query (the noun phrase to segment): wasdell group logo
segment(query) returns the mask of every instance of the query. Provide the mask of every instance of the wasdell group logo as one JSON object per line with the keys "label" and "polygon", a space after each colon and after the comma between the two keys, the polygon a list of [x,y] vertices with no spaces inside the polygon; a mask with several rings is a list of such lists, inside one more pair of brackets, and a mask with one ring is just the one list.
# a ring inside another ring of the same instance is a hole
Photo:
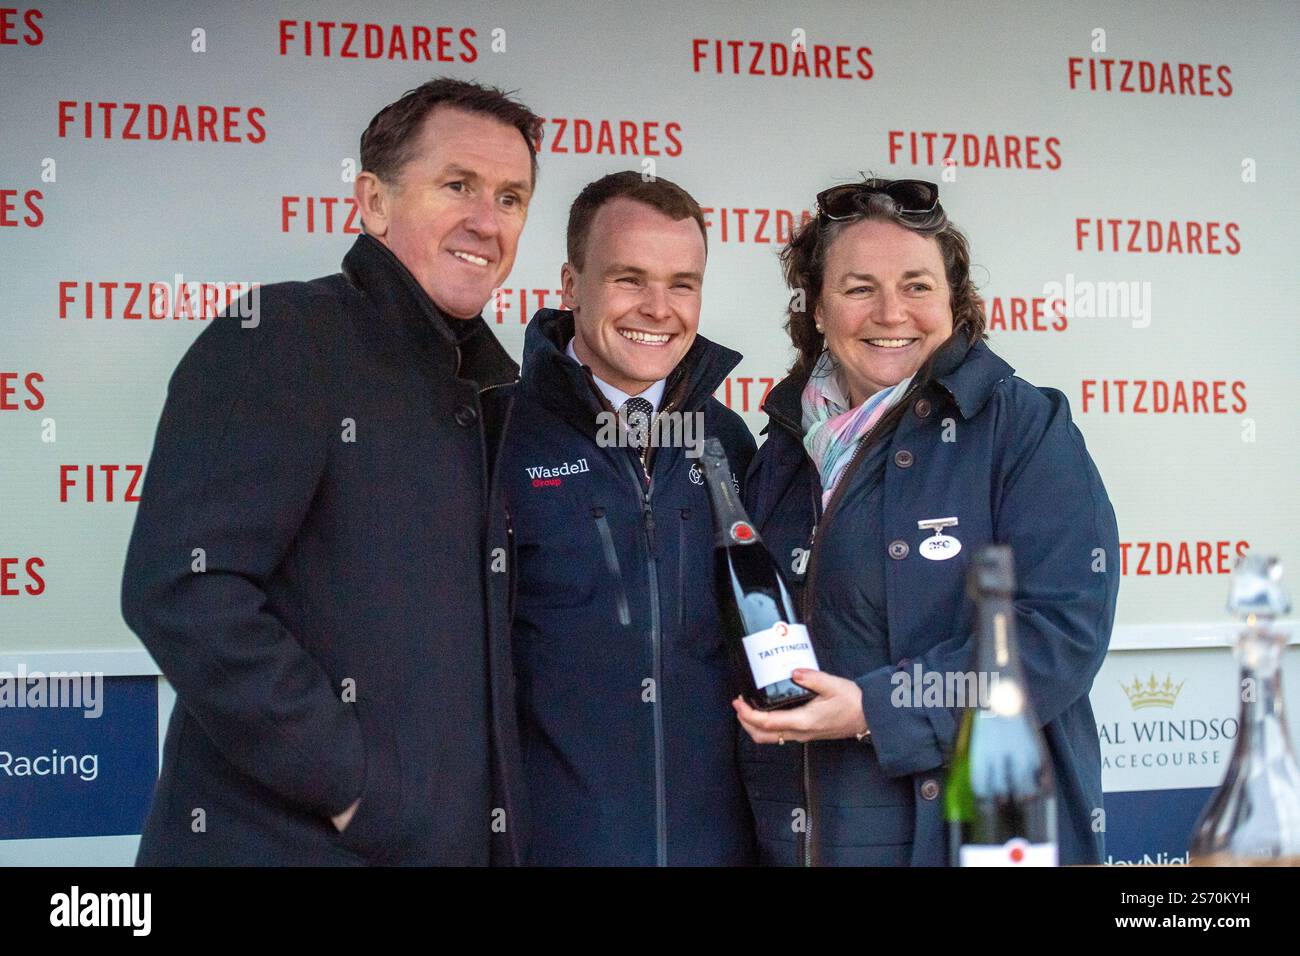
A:
{"label": "wasdell group logo", "polygon": [[584,457],[571,463],[567,462],[556,467],[546,467],[542,466],[526,467],[525,471],[531,480],[532,487],[536,488],[549,487],[557,487],[561,485],[563,477],[585,473],[590,471],[588,460]]}

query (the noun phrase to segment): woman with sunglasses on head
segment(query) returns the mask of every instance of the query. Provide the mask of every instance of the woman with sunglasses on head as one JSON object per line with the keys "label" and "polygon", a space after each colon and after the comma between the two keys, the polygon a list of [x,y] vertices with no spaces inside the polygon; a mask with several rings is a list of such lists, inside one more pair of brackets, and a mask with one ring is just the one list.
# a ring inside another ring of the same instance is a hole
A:
{"label": "woman with sunglasses on head", "polygon": [[[747,509],[795,587],[822,671],[795,671],[795,681],[818,695],[800,708],[763,712],[733,701],[743,731],[744,770],[765,863],[792,865],[947,865],[950,856],[942,790],[957,731],[958,709],[896,692],[903,679],[968,672],[975,666],[965,582],[971,556],[991,542],[1012,546],[1018,578],[1014,604],[1021,659],[1031,704],[1042,726],[1055,780],[1060,864],[1099,863],[1102,857],[1100,752],[1088,693],[1108,647],[1118,587],[1119,545],[1113,508],[1061,392],[1028,384],[984,344],[984,310],[970,276],[966,238],[948,221],[933,183],[873,179],[826,190],[818,196],[818,212],[780,254],[792,294],[786,327],[798,356],[790,373],[766,398],[767,437],[744,482]],[[959,548],[921,548],[926,538],[941,533],[960,542]]]}

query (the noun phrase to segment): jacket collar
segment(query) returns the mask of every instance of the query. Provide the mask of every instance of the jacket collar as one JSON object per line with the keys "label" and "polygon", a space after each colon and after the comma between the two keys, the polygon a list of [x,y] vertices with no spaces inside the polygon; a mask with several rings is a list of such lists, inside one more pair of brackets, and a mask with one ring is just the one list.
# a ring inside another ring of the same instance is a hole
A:
{"label": "jacket collar", "polygon": [[[525,334],[523,369],[524,388],[586,431],[595,431],[595,413],[604,410],[590,371],[566,355],[566,346],[574,334],[574,315],[568,311],[541,309],[532,317]],[[661,411],[698,411],[741,359],[741,355],[697,334],[691,348],[667,377]]]}
{"label": "jacket collar", "polygon": [[768,416],[770,420],[769,424],[763,428],[762,433],[766,433],[774,422],[796,435],[802,436],[802,394],[810,373],[804,372],[789,375],[774,386],[769,393],[762,409]]}
{"label": "jacket collar", "polygon": [[970,419],[980,412],[999,383],[1013,374],[1014,368],[992,351],[982,338],[967,348],[954,349],[955,360],[936,366],[935,379],[951,396],[963,419]]}
{"label": "jacket collar", "polygon": [[[965,339],[953,338],[941,346],[935,360],[932,379],[950,395],[963,419],[970,419],[982,409],[998,383],[1014,373],[1014,369],[991,350],[982,339],[970,345]],[[797,435],[802,435],[802,394],[808,378],[808,373],[791,374],[773,387],[763,408],[771,420]]]}
{"label": "jacket collar", "polygon": [[[481,315],[467,320],[449,317],[435,304],[411,273],[385,245],[363,233],[344,257],[342,271],[345,278],[371,300],[383,317],[396,317],[406,330],[449,360],[456,376],[475,380],[481,389],[517,381],[519,368],[500,343]],[[469,333],[458,342],[453,327]]]}

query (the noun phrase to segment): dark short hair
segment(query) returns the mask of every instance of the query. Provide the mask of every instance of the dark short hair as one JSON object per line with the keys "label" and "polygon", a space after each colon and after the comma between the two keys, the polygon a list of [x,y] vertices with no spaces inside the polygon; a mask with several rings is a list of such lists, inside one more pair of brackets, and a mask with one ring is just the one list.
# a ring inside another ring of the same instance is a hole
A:
{"label": "dark short hair", "polygon": [[707,256],[707,233],[703,213],[697,201],[677,184],[662,178],[643,179],[639,172],[625,171],[610,174],[587,185],[570,206],[567,233],[567,253],[569,263],[580,272],[584,266],[586,241],[596,214],[601,207],[615,198],[623,197],[642,203],[663,213],[676,222],[690,217],[695,220],[703,236]]}
{"label": "dark short hair", "polygon": [[537,145],[541,139],[544,120],[506,92],[494,87],[441,76],[403,94],[400,98],[381,109],[372,119],[360,138],[360,156],[362,169],[373,173],[385,182],[396,182],[402,169],[411,158],[424,121],[436,107],[444,106],[494,118],[517,129],[523,137],[529,149],[532,179],[535,184],[537,173]]}
{"label": "dark short hair", "polygon": [[[824,335],[816,330],[814,311],[823,290],[828,249],[845,227],[866,220],[890,222],[921,235],[934,238],[940,249],[950,293],[950,305],[953,316],[953,337],[965,336],[972,343],[984,337],[985,323],[984,307],[970,274],[970,253],[966,237],[948,218],[941,205],[937,204],[932,212],[925,214],[902,214],[893,199],[882,193],[870,193],[861,198],[862,214],[843,220],[830,220],[818,214],[804,223],[781,251],[780,258],[786,283],[793,293],[788,306],[786,329],[797,352],[792,374],[810,374],[824,347]],[[886,184],[888,180],[867,178],[864,183],[874,186]]]}

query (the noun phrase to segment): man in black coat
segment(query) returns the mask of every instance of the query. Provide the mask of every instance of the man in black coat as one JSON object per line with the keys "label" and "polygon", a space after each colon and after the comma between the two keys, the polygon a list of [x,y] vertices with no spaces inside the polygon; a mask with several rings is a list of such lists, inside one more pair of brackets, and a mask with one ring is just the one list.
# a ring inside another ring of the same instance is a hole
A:
{"label": "man in black coat", "polygon": [[411,91],[376,115],[363,136],[356,191],[365,230],[344,259],[342,274],[261,288],[249,318],[219,317],[197,338],[172,377],[126,562],[122,613],[177,691],[159,783],[140,846],[138,864],[484,864],[519,860],[518,745],[508,641],[508,537],[492,469],[518,370],[479,314],[511,268],[535,179],[538,117],[497,90],[441,78]]}

